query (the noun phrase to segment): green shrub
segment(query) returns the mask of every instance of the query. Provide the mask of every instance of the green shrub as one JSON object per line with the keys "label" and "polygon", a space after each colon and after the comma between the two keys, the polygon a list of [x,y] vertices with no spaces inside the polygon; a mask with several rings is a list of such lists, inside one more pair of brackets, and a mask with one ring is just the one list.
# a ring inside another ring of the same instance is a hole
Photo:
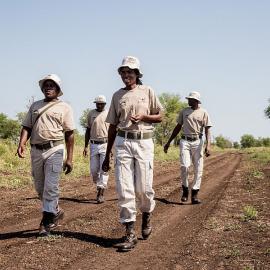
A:
{"label": "green shrub", "polygon": [[258,211],[252,206],[245,206],[243,210],[243,214],[242,219],[243,221],[256,220],[258,215]]}

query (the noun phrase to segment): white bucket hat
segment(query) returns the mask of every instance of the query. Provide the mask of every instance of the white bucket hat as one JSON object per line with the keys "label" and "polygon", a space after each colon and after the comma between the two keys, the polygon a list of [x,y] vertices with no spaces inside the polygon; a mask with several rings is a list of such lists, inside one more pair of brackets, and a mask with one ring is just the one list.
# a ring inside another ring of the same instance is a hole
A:
{"label": "white bucket hat", "polygon": [[94,101],[94,103],[106,103],[106,97],[104,95],[100,95],[96,97]]}
{"label": "white bucket hat", "polygon": [[195,91],[194,91],[190,93],[189,96],[186,97],[186,99],[194,99],[198,101],[200,104],[201,102],[200,97],[200,93]]}
{"label": "white bucket hat", "polygon": [[125,56],[120,67],[118,68],[118,72],[120,72],[120,69],[123,67],[129,67],[131,69],[137,69],[139,72],[139,77],[140,79],[143,75],[142,71],[140,69],[140,63],[139,59],[133,56]]}
{"label": "white bucket hat", "polygon": [[61,79],[55,74],[49,74],[39,81],[39,85],[42,91],[43,85],[46,80],[50,80],[54,81],[59,88],[60,90],[58,96],[64,95],[63,94],[61,87]]}

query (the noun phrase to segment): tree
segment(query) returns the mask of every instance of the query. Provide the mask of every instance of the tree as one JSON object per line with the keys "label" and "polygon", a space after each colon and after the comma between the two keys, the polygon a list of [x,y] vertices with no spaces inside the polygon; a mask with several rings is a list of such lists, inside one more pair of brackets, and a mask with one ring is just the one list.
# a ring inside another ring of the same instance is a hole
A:
{"label": "tree", "polygon": [[[268,106],[264,111],[264,112],[266,116],[266,117],[270,118],[270,104]],[[270,103],[270,99],[268,100],[269,102]]]}
{"label": "tree", "polygon": [[34,96],[30,96],[32,97],[28,100],[28,102],[26,106],[27,111],[17,113],[16,115],[17,119],[20,123],[21,124],[22,124],[26,116],[29,109],[34,102],[35,100]]}
{"label": "tree", "polygon": [[79,117],[80,124],[83,129],[86,129],[87,125],[87,118],[89,113],[91,109],[87,108],[89,109],[85,109],[82,114],[80,118]]}
{"label": "tree", "polygon": [[26,116],[27,112],[26,111],[24,112],[20,112],[16,114],[17,119],[20,124],[22,124]]}
{"label": "tree", "polygon": [[216,144],[219,147],[223,149],[226,148],[232,148],[232,142],[228,139],[224,137],[221,135],[220,135],[215,138]]}
{"label": "tree", "polygon": [[270,147],[270,138],[262,138],[262,142],[263,146],[268,147]]}
{"label": "tree", "polygon": [[233,148],[238,149],[240,148],[240,146],[239,142],[235,141],[234,143],[233,141]]}
{"label": "tree", "polygon": [[255,145],[256,140],[255,139],[252,135],[246,134],[242,136],[240,141],[242,149],[243,148],[247,148],[254,147]]}
{"label": "tree", "polygon": [[16,120],[9,119],[5,114],[1,113],[0,114],[0,138],[4,139],[8,139],[9,138],[14,140],[18,138],[20,131],[20,123]]}
{"label": "tree", "polygon": [[[165,141],[166,139],[166,142],[168,138],[176,124],[176,119],[178,114],[180,110],[188,106],[186,102],[181,102],[180,100],[180,96],[175,94],[162,93],[159,97],[159,99],[164,109],[164,114],[162,123],[159,124],[155,127],[154,136],[157,143],[163,145]],[[178,140],[178,136],[175,140],[176,143]]]}

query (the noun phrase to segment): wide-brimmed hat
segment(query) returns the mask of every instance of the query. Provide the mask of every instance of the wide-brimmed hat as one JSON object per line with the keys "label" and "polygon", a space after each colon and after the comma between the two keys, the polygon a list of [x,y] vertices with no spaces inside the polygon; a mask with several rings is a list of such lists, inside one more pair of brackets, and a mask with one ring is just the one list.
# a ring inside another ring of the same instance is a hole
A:
{"label": "wide-brimmed hat", "polygon": [[198,101],[200,104],[201,102],[200,97],[200,93],[195,91],[191,92],[190,92],[189,96],[186,97],[186,99],[194,99]]}
{"label": "wide-brimmed hat", "polygon": [[94,101],[94,103],[106,103],[106,97],[104,95],[100,95],[96,97]]}
{"label": "wide-brimmed hat", "polygon": [[49,74],[39,81],[39,85],[43,93],[42,87],[43,89],[43,85],[46,80],[51,80],[56,83],[56,84],[59,88],[60,92],[59,90],[58,96],[64,95],[63,94],[61,87],[61,79],[55,74]]}
{"label": "wide-brimmed hat", "polygon": [[130,69],[134,69],[138,70],[139,74],[139,78],[143,77],[143,74],[140,68],[140,63],[139,59],[133,56],[125,56],[122,61],[122,63],[120,67],[119,66],[118,71],[120,74],[120,69],[123,67],[129,67]]}

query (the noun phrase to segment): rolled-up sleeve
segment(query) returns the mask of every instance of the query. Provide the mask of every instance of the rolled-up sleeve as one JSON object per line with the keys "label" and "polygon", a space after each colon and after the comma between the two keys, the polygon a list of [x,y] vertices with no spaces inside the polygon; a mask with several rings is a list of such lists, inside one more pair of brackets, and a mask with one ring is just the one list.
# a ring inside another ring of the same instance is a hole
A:
{"label": "rolled-up sleeve", "polygon": [[154,91],[150,86],[149,89],[149,93],[150,109],[150,115],[158,114],[160,112],[164,110],[163,107],[160,102],[158,98],[154,92]]}

